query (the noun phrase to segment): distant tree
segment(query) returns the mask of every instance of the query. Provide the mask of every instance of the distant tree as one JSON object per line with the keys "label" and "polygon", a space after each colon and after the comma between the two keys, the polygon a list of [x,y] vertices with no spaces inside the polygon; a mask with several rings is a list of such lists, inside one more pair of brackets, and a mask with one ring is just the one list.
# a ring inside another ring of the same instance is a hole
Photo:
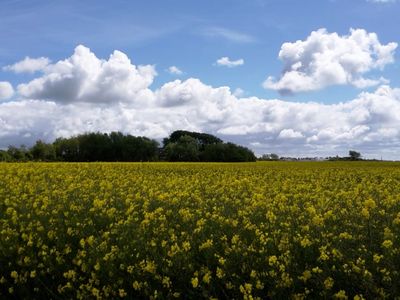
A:
{"label": "distant tree", "polygon": [[353,150],[350,150],[349,152],[349,156],[351,160],[359,160],[361,157],[361,153],[357,152]]}
{"label": "distant tree", "polygon": [[226,161],[233,162],[252,162],[256,161],[256,158],[253,152],[249,149],[245,147],[241,146],[231,143],[227,143],[228,151],[228,156]]}
{"label": "distant tree", "polygon": [[219,143],[217,144],[213,144],[207,145],[201,155],[201,161],[225,162],[247,162],[257,160],[253,152],[247,148],[230,143]]}
{"label": "distant tree", "polygon": [[144,137],[136,137],[129,135],[123,137],[121,147],[122,154],[119,160],[124,161],[154,161],[158,159],[158,148],[159,144],[155,141]]}
{"label": "distant tree", "polygon": [[184,136],[180,136],[176,142],[168,142],[165,148],[165,156],[168,161],[183,161],[190,162],[199,161],[200,158],[199,145],[197,140],[191,136],[187,135],[182,135]]}
{"label": "distant tree", "polygon": [[56,154],[54,146],[52,144],[48,144],[40,140],[39,139],[36,143],[30,150],[31,155],[34,160],[45,161],[54,161],[56,158]]}
{"label": "distant tree", "polygon": [[95,132],[97,133],[91,132],[93,133],[89,133],[83,134],[78,136],[79,148],[79,161],[113,161],[111,153],[112,151],[110,142],[106,133]]}
{"label": "distant tree", "polygon": [[228,159],[229,154],[228,152],[229,150],[227,145],[223,143],[220,143],[216,144],[212,144],[205,146],[204,150],[201,154],[201,161],[218,162],[226,162]]}
{"label": "distant tree", "polygon": [[247,148],[230,143],[225,143],[220,139],[210,134],[184,131],[179,130],[174,132],[167,138],[163,140],[164,147],[161,151],[163,158],[168,161],[202,161],[225,162],[236,162],[255,161],[256,158],[253,152]]}
{"label": "distant tree", "polygon": [[19,148],[14,146],[9,146],[7,152],[13,161],[27,161],[31,159],[31,155],[29,151],[25,145],[21,145]]}
{"label": "distant tree", "polygon": [[77,137],[71,137],[69,138],[57,138],[53,144],[54,149],[55,149],[57,160],[64,161],[68,161],[70,162],[75,161],[79,161],[80,160],[79,155],[79,142]]}
{"label": "distant tree", "polygon": [[137,137],[129,135],[125,135],[120,132],[111,132],[110,134],[97,132],[95,133],[89,133],[81,134],[75,137],[67,138],[59,138],[53,144],[56,152],[57,158],[64,161],[150,161],[158,160],[158,142],[144,137]]}
{"label": "distant tree", "polygon": [[7,162],[12,161],[12,158],[7,151],[1,150],[0,151],[0,162]]}
{"label": "distant tree", "polygon": [[163,143],[164,147],[168,145],[170,143],[175,143],[183,136],[189,136],[195,139],[197,143],[199,146],[200,150],[204,150],[205,145],[223,143],[223,141],[217,137],[214,136],[209,134],[203,133],[193,132],[181,130],[177,130],[172,133],[171,134],[168,138],[164,138]]}

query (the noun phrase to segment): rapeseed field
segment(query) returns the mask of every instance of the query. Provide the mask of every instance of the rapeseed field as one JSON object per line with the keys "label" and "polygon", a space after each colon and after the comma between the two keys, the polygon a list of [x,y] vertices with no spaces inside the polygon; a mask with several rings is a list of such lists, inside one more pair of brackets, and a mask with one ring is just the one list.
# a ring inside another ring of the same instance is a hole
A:
{"label": "rapeseed field", "polygon": [[168,299],[175,298],[198,299],[294,299],[317,298],[355,299],[400,298],[400,163],[343,162],[294,163],[270,162],[241,164],[135,163],[52,163],[0,164],[0,298],[21,299],[74,299],[139,298]]}

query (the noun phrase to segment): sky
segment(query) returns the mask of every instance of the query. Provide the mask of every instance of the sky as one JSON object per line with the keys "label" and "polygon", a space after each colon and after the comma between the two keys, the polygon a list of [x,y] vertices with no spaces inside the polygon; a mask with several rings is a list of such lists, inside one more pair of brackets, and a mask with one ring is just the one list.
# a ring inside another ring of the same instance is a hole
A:
{"label": "sky", "polygon": [[276,0],[132,1],[124,0],[106,1],[92,0],[82,1],[0,0],[0,148],[24,144],[29,146],[39,139],[50,142],[59,137],[66,137],[89,131],[117,131],[160,140],[178,129],[206,132],[250,148],[258,155],[276,153],[282,156],[346,156],[349,150],[357,150],[366,158],[400,159],[400,61],[399,50],[400,0]]}

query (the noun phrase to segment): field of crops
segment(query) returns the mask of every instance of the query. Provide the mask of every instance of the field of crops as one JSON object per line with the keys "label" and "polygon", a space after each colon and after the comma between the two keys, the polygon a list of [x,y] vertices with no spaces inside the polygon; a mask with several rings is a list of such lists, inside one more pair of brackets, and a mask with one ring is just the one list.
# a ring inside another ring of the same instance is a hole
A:
{"label": "field of crops", "polygon": [[119,298],[216,298],[220,299],[311,298],[363,299],[400,298],[400,163],[359,162],[279,163],[220,164],[116,163],[71,164],[55,163],[0,164],[0,298],[22,299]]}

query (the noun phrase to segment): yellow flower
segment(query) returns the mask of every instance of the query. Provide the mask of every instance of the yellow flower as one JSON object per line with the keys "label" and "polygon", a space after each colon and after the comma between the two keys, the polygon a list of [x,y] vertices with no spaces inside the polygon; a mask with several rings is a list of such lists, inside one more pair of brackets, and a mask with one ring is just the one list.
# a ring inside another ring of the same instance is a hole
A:
{"label": "yellow flower", "polygon": [[210,283],[211,275],[210,271],[209,273],[208,271],[205,275],[204,273],[203,280],[204,282],[208,284]]}
{"label": "yellow flower", "polygon": [[379,263],[383,256],[383,255],[374,254],[373,256],[373,260],[375,263]]}
{"label": "yellow flower", "polygon": [[119,296],[122,298],[127,296],[127,294],[124,289],[119,289]]}
{"label": "yellow flower", "polygon": [[273,256],[270,256],[268,260],[270,266],[274,266],[277,262],[277,258],[274,254]]}
{"label": "yellow flower", "polygon": [[324,281],[324,285],[327,290],[331,289],[332,288],[334,284],[334,280],[330,277],[329,277]]}
{"label": "yellow flower", "polygon": [[182,247],[185,251],[189,251],[191,248],[190,242],[189,241],[185,241],[184,243],[183,241]]}
{"label": "yellow flower", "polygon": [[91,291],[93,296],[95,296],[97,298],[101,297],[100,296],[100,292],[97,288],[93,287]]}
{"label": "yellow flower", "polygon": [[313,244],[312,243],[307,237],[306,237],[302,239],[300,243],[303,248],[305,248]]}
{"label": "yellow flower", "polygon": [[391,248],[393,246],[393,242],[390,240],[385,240],[382,244],[383,247],[386,248]]}
{"label": "yellow flower", "polygon": [[348,298],[345,291],[341,290],[340,291],[335,294],[334,293],[334,298],[337,299],[341,299],[345,300],[348,299]]}
{"label": "yellow flower", "polygon": [[201,250],[209,248],[213,246],[213,240],[209,239],[207,239],[204,243],[199,246],[199,250]]}
{"label": "yellow flower", "polygon": [[171,281],[169,277],[167,276],[165,276],[162,280],[162,284],[165,286],[163,287],[170,288],[171,284]]}
{"label": "yellow flower", "polygon": [[10,275],[11,275],[11,278],[16,279],[18,278],[18,274],[17,271],[12,271]]}
{"label": "yellow flower", "polygon": [[218,262],[222,265],[224,265],[226,261],[227,260],[222,257],[221,256],[218,260]]}
{"label": "yellow flower", "polygon": [[216,273],[217,277],[221,279],[222,278],[226,275],[225,274],[223,270],[221,268],[217,267]]}
{"label": "yellow flower", "polygon": [[141,285],[138,281],[134,281],[132,285],[132,287],[136,290],[140,290],[141,289]]}
{"label": "yellow flower", "polygon": [[302,280],[305,282],[307,282],[312,276],[312,275],[311,271],[307,270],[306,270],[301,274],[303,275],[298,278]]}
{"label": "yellow flower", "polygon": [[100,270],[100,264],[101,263],[97,262],[94,267],[95,270],[98,271]]}
{"label": "yellow flower", "polygon": [[93,235],[92,235],[87,238],[87,242],[89,246],[93,246],[95,239]]}
{"label": "yellow flower", "polygon": [[191,279],[191,283],[194,288],[197,288],[199,283],[198,279],[199,278],[195,277]]}

